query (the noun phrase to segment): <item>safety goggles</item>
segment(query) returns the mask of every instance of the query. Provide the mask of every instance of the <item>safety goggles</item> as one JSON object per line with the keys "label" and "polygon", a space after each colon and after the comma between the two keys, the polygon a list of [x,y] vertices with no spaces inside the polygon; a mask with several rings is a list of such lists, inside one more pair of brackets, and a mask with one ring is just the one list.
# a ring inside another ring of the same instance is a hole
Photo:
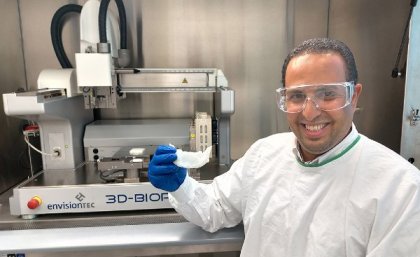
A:
{"label": "safety goggles", "polygon": [[354,90],[354,82],[342,82],[340,83],[335,83],[315,85],[300,85],[287,88],[280,88],[276,90],[277,103],[281,110],[287,113],[298,113],[304,110],[309,101],[312,101],[316,108],[323,111],[333,111],[341,109],[350,104]]}

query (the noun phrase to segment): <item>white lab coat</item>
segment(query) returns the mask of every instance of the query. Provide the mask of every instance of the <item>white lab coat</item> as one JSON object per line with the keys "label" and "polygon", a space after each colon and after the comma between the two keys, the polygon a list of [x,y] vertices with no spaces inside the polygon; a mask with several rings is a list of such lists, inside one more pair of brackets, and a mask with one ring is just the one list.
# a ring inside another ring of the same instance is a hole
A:
{"label": "white lab coat", "polygon": [[260,140],[253,144],[243,157],[234,163],[229,171],[213,180],[212,184],[204,185],[188,177],[178,190],[170,194],[170,201],[174,208],[192,222],[209,231],[215,231],[224,227],[232,227],[243,221],[245,233],[241,256],[290,257],[343,257],[420,257],[420,171],[394,152],[362,135],[357,134],[357,139],[350,142],[340,157],[334,160],[321,162],[319,167],[308,167],[298,161],[293,151],[296,146],[295,136],[291,133],[281,133]]}

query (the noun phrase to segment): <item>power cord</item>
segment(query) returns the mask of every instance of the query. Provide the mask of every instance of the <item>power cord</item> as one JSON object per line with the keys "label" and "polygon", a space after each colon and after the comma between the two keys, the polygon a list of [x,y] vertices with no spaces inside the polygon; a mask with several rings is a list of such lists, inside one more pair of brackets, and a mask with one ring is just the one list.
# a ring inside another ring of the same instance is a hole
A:
{"label": "power cord", "polygon": [[55,157],[61,156],[59,151],[55,151],[52,153],[47,153],[40,150],[34,146],[29,142],[29,135],[38,133],[39,131],[39,129],[37,125],[27,125],[23,130],[24,140],[28,145],[31,148],[37,152],[43,155]]}
{"label": "power cord", "polygon": [[42,151],[38,149],[29,142],[29,139],[27,135],[24,135],[24,139],[25,141],[28,145],[30,147],[37,152],[43,155],[57,157],[61,154],[57,151],[52,152],[54,153],[47,153]]}
{"label": "power cord", "polygon": [[410,9],[408,18],[406,22],[402,39],[398,53],[395,65],[393,69],[391,74],[392,78],[403,77],[401,78],[405,77],[406,63],[404,65],[402,69],[400,71],[399,66],[400,61],[408,36],[407,34],[413,10],[417,3],[417,0],[411,0],[410,5]]}

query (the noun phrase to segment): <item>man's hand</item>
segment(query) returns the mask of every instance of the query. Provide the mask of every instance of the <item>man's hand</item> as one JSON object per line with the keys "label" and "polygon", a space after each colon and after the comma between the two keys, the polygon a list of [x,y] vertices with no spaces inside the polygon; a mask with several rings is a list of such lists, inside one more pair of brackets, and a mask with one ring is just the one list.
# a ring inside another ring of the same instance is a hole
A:
{"label": "man's hand", "polygon": [[156,187],[163,190],[171,192],[176,191],[179,187],[184,181],[187,173],[187,169],[176,166],[173,162],[177,159],[176,152],[176,148],[168,145],[159,145],[152,159],[149,164],[148,175],[149,181]]}

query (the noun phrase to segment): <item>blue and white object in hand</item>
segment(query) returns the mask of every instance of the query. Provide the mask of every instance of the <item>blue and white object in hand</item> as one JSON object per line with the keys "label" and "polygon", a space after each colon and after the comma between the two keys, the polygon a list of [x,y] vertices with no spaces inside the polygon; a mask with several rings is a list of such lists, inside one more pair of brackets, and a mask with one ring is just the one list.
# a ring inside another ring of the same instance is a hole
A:
{"label": "blue and white object in hand", "polygon": [[149,164],[148,175],[149,181],[156,187],[163,190],[171,192],[176,191],[184,181],[186,176],[187,172],[186,168],[182,168],[177,166],[173,163],[177,158],[176,152],[176,148],[172,146],[166,145],[160,145],[157,149],[152,159]]}

